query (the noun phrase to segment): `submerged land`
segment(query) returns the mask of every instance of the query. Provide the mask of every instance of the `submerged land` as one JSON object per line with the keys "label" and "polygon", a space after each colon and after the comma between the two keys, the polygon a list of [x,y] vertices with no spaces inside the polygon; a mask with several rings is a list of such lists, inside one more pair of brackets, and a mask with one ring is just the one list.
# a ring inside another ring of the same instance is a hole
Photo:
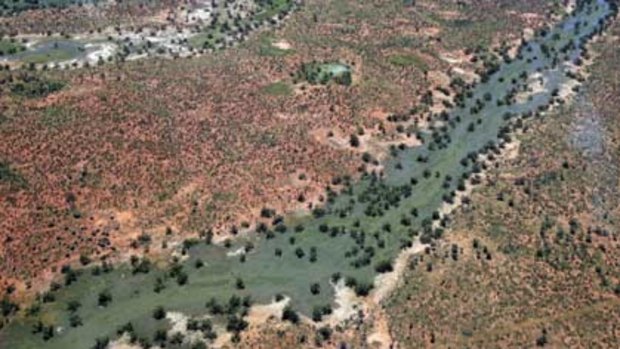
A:
{"label": "submerged land", "polygon": [[[5,293],[0,348],[210,347],[397,346],[612,346],[619,341],[613,329],[620,290],[616,227],[618,208],[613,189],[618,184],[615,112],[601,105],[617,89],[618,77],[607,73],[615,55],[617,5],[612,1],[592,0],[546,9],[554,14],[492,50],[457,50],[468,59],[449,57],[436,46],[420,43],[435,36],[426,32],[421,40],[379,36],[376,44],[336,20],[347,18],[351,27],[366,29],[372,39],[384,30],[363,5],[338,4],[321,14],[322,3],[299,4],[289,19],[235,41],[233,49],[204,43],[203,51],[181,57],[187,46],[183,39],[177,49],[134,52],[90,66],[89,61],[46,54],[44,66],[26,57],[39,48],[16,49],[6,61],[2,134],[8,138],[1,165],[5,229],[2,264]],[[415,33],[456,20],[430,3],[384,5],[387,15],[411,10]],[[44,223],[53,244],[28,229],[24,225],[35,220]],[[388,43],[398,39],[417,53],[394,53]],[[595,338],[574,332],[586,315]],[[72,44],[57,41],[50,50],[73,50]],[[256,3],[269,9],[285,8],[283,2]],[[444,50],[460,43],[437,40]],[[319,23],[309,33],[299,32],[309,23]],[[342,35],[335,43],[328,40],[335,29]],[[46,204],[26,212],[30,203]],[[249,5],[227,2],[233,9]],[[68,141],[61,144],[50,141],[50,137]],[[423,86],[412,90],[411,79]],[[439,73],[448,64],[450,75]],[[225,98],[216,91],[232,91]]]}

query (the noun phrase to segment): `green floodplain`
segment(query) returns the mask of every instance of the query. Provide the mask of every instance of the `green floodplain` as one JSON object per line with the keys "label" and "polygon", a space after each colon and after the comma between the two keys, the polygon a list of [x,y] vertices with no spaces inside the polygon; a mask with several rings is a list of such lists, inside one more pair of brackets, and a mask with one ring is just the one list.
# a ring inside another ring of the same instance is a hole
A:
{"label": "green floodplain", "polygon": [[[443,202],[451,202],[467,180],[475,182],[477,174],[484,169],[477,155],[497,152],[510,138],[510,132],[521,126],[526,118],[539,116],[557,96],[560,86],[575,76],[566,62],[580,63],[584,43],[603,29],[605,19],[615,13],[615,7],[603,0],[583,1],[575,12],[553,28],[538,33],[534,39],[522,45],[515,60],[507,58],[482,77],[482,81],[456,97],[454,109],[439,116],[440,123],[420,134],[425,144],[414,148],[394,147],[383,174],[369,173],[356,182],[346,178],[335,179],[334,190],[327,193],[328,203],[307,216],[280,216],[267,209],[262,213],[273,222],[259,226],[254,233],[238,237],[225,244],[209,244],[206,237],[189,241],[184,246],[186,258],[161,268],[139,259],[125,265],[92,267],[76,270],[67,268],[56,286],[28,308],[22,309],[0,333],[0,348],[21,349],[39,349],[104,348],[107,342],[128,331],[144,347],[165,342],[167,348],[189,348],[193,345],[187,337],[166,335],[172,324],[162,315],[162,311],[181,312],[198,321],[191,321],[191,328],[201,330],[208,343],[214,337],[213,328],[219,327],[238,334],[245,326],[243,318],[250,303],[267,304],[282,296],[289,297],[291,309],[309,317],[319,317],[334,309],[334,282],[344,282],[362,296],[372,292],[373,282],[378,273],[390,271],[396,255],[419,239],[426,243],[441,236],[446,220],[437,211]],[[534,73],[545,79],[545,89],[519,102],[515,97]]]}

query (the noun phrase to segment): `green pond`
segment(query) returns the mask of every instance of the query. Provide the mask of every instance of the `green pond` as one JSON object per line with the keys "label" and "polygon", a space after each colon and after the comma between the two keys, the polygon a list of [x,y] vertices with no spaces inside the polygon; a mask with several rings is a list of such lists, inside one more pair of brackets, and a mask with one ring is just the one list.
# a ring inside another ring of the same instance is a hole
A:
{"label": "green pond", "polygon": [[[23,312],[0,332],[0,348],[61,349],[94,347],[97,338],[117,338],[120,326],[130,322],[137,338],[153,344],[156,331],[170,329],[169,320],[156,320],[152,311],[158,306],[197,317],[210,314],[205,304],[212,298],[219,304],[226,305],[232,295],[249,296],[256,303],[270,303],[278,293],[291,298],[290,305],[300,313],[310,316],[315,308],[330,305],[335,309],[333,279],[336,272],[361,294],[365,294],[379,272],[389,270],[389,263],[404,249],[421,236],[426,240],[440,237],[442,231],[431,227],[433,214],[445,200],[449,202],[464,180],[482,170],[473,160],[478,152],[495,150],[507,133],[506,127],[518,121],[516,115],[535,116],[553,99],[553,91],[567,80],[564,62],[578,59],[580,42],[599,30],[601,20],[613,12],[607,1],[591,1],[543,36],[539,35],[521,49],[519,58],[503,64],[483,82],[474,87],[453,110],[443,116],[443,126],[423,135],[425,144],[414,148],[394,149],[383,176],[369,174],[354,182],[343,180],[344,188],[338,193],[328,193],[328,203],[310,216],[287,216],[263,227],[249,237],[239,237],[228,247],[208,244],[202,240],[187,248],[187,260],[164,268],[151,267],[148,273],[136,273],[130,265],[115,266],[113,270],[93,275],[92,268],[78,271],[77,280],[50,293],[46,302],[38,302],[38,311]],[[526,81],[522,78],[538,73],[545,78],[547,89],[534,95],[525,102],[497,103]],[[224,325],[230,322],[225,315],[212,311],[213,323]],[[330,72],[337,74],[349,68],[330,64]],[[82,305],[72,311],[67,310],[68,304],[76,300]],[[230,255],[240,248],[246,248],[245,260],[239,255]],[[167,348],[184,348],[190,346],[185,342],[180,344],[168,344]],[[81,323],[76,328],[69,325],[77,315]],[[52,328],[53,336],[40,328],[37,324]]]}

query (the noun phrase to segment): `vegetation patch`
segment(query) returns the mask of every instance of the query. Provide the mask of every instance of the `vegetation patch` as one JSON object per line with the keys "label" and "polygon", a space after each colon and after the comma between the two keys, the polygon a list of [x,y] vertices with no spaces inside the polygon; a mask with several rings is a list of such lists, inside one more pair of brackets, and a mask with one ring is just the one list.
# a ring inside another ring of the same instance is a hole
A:
{"label": "vegetation patch", "polygon": [[9,90],[15,95],[30,98],[36,98],[43,97],[61,90],[65,85],[62,81],[48,80],[39,76],[26,74],[16,77],[9,85]]}
{"label": "vegetation patch", "polygon": [[26,48],[15,40],[16,39],[10,38],[12,39],[8,39],[4,38],[6,39],[0,39],[0,57],[11,55],[24,51]]}
{"label": "vegetation patch", "polygon": [[298,79],[304,80],[312,84],[322,84],[324,85],[332,81],[337,84],[346,86],[350,86],[352,82],[352,77],[351,68],[345,64],[337,62],[309,62],[311,63],[304,63],[297,74]]}
{"label": "vegetation patch", "polygon": [[291,87],[288,83],[280,81],[268,85],[264,87],[263,87],[262,91],[267,94],[269,95],[276,96],[290,96],[293,92]]}
{"label": "vegetation patch", "polygon": [[423,71],[427,71],[428,67],[427,63],[417,55],[409,54],[397,54],[390,56],[388,60],[389,60],[390,64],[401,67],[409,67],[413,66]]}
{"label": "vegetation patch", "polygon": [[11,168],[11,166],[6,162],[0,161],[0,183],[8,184],[10,188],[24,188],[27,184],[27,183],[23,176],[18,172]]}

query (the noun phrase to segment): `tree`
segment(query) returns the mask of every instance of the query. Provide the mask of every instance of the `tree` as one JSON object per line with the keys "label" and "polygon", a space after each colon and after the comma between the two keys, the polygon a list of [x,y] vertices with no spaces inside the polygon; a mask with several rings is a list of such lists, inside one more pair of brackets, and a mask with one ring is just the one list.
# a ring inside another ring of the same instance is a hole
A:
{"label": "tree", "polygon": [[93,349],[106,349],[108,346],[110,341],[108,337],[100,337],[102,338],[97,338],[95,344],[92,348]]}
{"label": "tree", "polygon": [[194,342],[196,343],[192,344],[191,349],[207,349],[207,347],[205,343],[203,342]]}
{"label": "tree", "polygon": [[295,253],[297,257],[301,259],[302,258],[303,258],[305,254],[302,248],[298,247],[297,249],[296,247]]}
{"label": "tree", "polygon": [[180,286],[187,284],[188,280],[188,275],[184,272],[182,271],[178,273],[176,277],[177,284]]}
{"label": "tree", "polygon": [[321,321],[323,316],[323,312],[322,307],[318,306],[316,306],[313,308],[312,315],[312,320],[315,322],[319,322]]}
{"label": "tree", "polygon": [[174,345],[179,345],[183,343],[184,338],[182,333],[178,332],[175,332],[170,339],[170,343]]}
{"label": "tree", "polygon": [[359,296],[363,297],[368,295],[373,287],[374,286],[370,283],[364,282],[358,282],[355,286],[354,290],[355,290],[356,295]]}
{"label": "tree", "polygon": [[109,290],[105,290],[101,292],[100,292],[98,296],[98,305],[102,307],[107,307],[112,300],[112,296]]}
{"label": "tree", "polygon": [[286,306],[283,311],[282,316],[282,320],[292,322],[290,323],[297,324],[299,321],[299,317],[297,313],[290,306]]}
{"label": "tree", "polygon": [[317,248],[315,247],[311,247],[310,250],[310,255],[309,260],[312,264],[313,263],[317,261]]}
{"label": "tree", "polygon": [[314,283],[310,285],[310,290],[313,295],[318,295],[320,292],[320,284],[318,283]]}
{"label": "tree", "polygon": [[82,326],[83,323],[81,318],[80,316],[76,314],[72,314],[69,318],[69,322],[70,326],[74,328],[77,327]]}
{"label": "tree", "polygon": [[204,261],[203,263],[202,259],[198,258],[195,262],[194,264],[196,269],[199,269],[203,267],[204,265]]}
{"label": "tree", "polygon": [[44,341],[47,341],[54,337],[55,332],[54,331],[54,326],[52,325],[48,325],[50,326],[43,326],[42,331],[42,337]]}
{"label": "tree", "polygon": [[328,340],[330,339],[332,334],[332,330],[331,328],[327,326],[322,326],[324,327],[319,328],[317,332],[322,338],[324,340]]}
{"label": "tree", "polygon": [[218,304],[215,298],[211,298],[206,304],[206,307],[211,315],[218,315],[223,313],[224,311],[222,305]]}
{"label": "tree", "polygon": [[274,216],[275,214],[275,210],[265,207],[263,208],[262,208],[260,213],[261,217],[266,218],[270,218]]}
{"label": "tree", "polygon": [[229,332],[238,333],[246,329],[248,325],[247,321],[246,321],[239,317],[235,315],[232,315],[228,317],[228,321],[226,327],[227,331]]}
{"label": "tree", "polygon": [[85,266],[91,263],[91,260],[87,255],[81,254],[79,258],[80,262],[83,266]]}
{"label": "tree", "polygon": [[166,287],[162,278],[158,277],[156,280],[155,284],[154,289],[153,289],[155,293],[159,293],[165,289],[165,287]]}
{"label": "tree", "polygon": [[19,306],[15,303],[9,300],[8,296],[4,296],[0,302],[0,311],[3,317],[7,317],[13,314],[19,310]]}
{"label": "tree", "polygon": [[356,148],[360,146],[360,142],[359,138],[356,134],[352,134],[350,137],[350,138],[349,142],[351,146]]}
{"label": "tree", "polygon": [[158,343],[162,344],[166,342],[167,340],[167,331],[163,329],[158,329],[154,334],[153,340]]}
{"label": "tree", "polygon": [[166,315],[166,311],[164,310],[163,306],[158,306],[154,309],[153,314],[153,318],[156,320],[160,320],[164,319]]}
{"label": "tree", "polygon": [[245,285],[242,279],[241,278],[237,278],[235,284],[237,289],[241,289],[239,290],[245,289]]}
{"label": "tree", "polygon": [[71,300],[73,301],[69,301],[67,305],[67,310],[72,313],[77,311],[81,306],[81,304],[80,302],[76,300]]}
{"label": "tree", "polygon": [[382,260],[375,265],[375,270],[379,273],[385,273],[393,271],[393,269],[392,262],[389,260]]}
{"label": "tree", "polygon": [[543,329],[542,334],[541,336],[536,339],[536,345],[540,347],[541,347],[545,346],[548,342],[546,329]]}

